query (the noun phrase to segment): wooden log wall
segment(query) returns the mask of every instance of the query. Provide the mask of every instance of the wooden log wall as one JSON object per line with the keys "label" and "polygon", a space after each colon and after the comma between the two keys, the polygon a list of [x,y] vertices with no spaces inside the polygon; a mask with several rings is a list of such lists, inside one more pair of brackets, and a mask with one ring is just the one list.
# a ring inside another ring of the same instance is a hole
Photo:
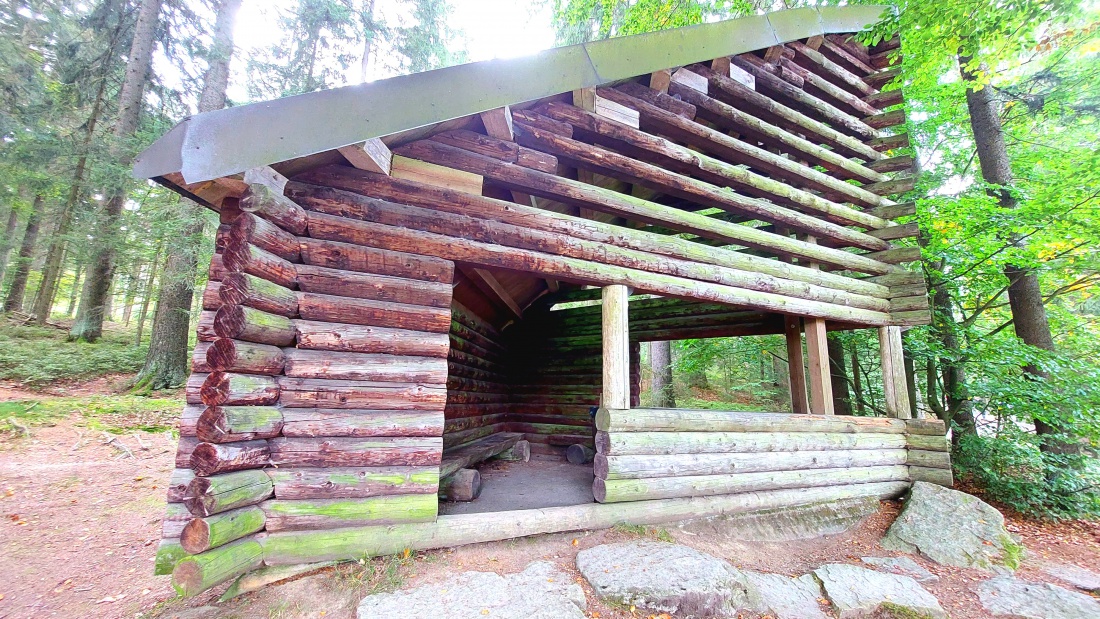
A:
{"label": "wooden log wall", "polygon": [[447,397],[444,448],[449,451],[493,434],[505,431],[511,408],[510,390],[506,367],[507,347],[504,336],[487,320],[479,316],[456,300],[452,305],[448,367]]}
{"label": "wooden log wall", "polygon": [[720,495],[777,490],[921,480],[951,486],[949,447],[942,422],[926,420],[671,409],[638,409],[622,410],[602,408],[596,416],[595,500],[606,503]]}

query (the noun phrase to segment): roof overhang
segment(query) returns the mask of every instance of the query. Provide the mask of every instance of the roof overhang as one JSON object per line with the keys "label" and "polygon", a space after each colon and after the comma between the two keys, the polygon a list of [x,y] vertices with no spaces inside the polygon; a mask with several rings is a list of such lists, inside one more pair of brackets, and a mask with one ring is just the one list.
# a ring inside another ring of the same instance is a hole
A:
{"label": "roof overhang", "polygon": [[137,178],[152,178],[180,172],[187,183],[206,181],[408,130],[579,89],[597,86],[664,69],[746,52],[817,35],[857,32],[878,22],[888,7],[876,5],[804,8],[551,49],[529,57],[471,63],[442,69],[204,113],[183,120],[138,156],[133,170]]}

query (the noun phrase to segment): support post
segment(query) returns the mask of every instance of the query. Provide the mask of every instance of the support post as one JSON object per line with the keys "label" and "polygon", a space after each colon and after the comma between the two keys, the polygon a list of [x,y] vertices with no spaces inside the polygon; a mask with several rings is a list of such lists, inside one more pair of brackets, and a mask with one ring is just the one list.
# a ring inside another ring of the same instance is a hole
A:
{"label": "support post", "polygon": [[879,328],[880,359],[884,384],[884,395],[886,410],[889,417],[905,419],[912,418],[909,394],[904,367],[904,360],[901,331],[901,326],[885,326]]}
{"label": "support post", "polygon": [[831,381],[825,320],[821,318],[805,318],[804,323],[807,352],[809,364],[810,404],[810,409],[813,414],[831,415],[835,413]]}
{"label": "support post", "polygon": [[629,352],[628,309],[629,287],[622,285],[610,285],[602,288],[602,341],[603,387],[601,403],[604,408],[625,409],[630,408],[630,365]]}
{"label": "support post", "polygon": [[801,320],[794,316],[785,316],[784,321],[784,329],[789,367],[789,381],[792,405],[792,412],[799,414],[808,414],[810,410],[806,390],[805,362],[803,353],[801,331]]}

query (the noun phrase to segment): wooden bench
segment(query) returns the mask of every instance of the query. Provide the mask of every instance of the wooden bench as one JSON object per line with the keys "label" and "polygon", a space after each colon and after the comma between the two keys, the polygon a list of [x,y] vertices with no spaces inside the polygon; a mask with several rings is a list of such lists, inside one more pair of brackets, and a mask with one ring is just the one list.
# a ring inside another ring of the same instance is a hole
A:
{"label": "wooden bench", "polygon": [[505,453],[515,448],[523,440],[523,433],[497,433],[481,439],[473,441],[444,452],[441,465],[439,491],[441,498],[459,501],[473,501],[480,493],[480,475],[476,469],[467,468],[474,464]]}

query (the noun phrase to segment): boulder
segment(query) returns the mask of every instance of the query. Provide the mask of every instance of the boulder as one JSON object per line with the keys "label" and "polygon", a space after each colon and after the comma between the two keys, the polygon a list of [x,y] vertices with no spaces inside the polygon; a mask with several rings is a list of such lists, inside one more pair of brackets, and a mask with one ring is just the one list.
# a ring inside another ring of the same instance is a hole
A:
{"label": "boulder", "polygon": [[819,600],[822,596],[821,586],[813,575],[809,574],[792,578],[783,575],[740,570],[740,582],[745,586],[747,594],[747,609],[759,614],[780,619],[829,619],[830,615],[825,612]]}
{"label": "boulder", "polygon": [[738,582],[739,572],[724,561],[681,545],[647,540],[602,545],[581,551],[576,558],[577,568],[592,586],[600,597],[624,605],[633,605],[653,611],[673,613],[685,619],[697,619],[732,616],[747,603],[745,587]]}
{"label": "boulder", "polygon": [[984,609],[995,616],[1013,617],[1015,619],[1095,619],[1100,616],[1100,601],[1087,595],[1045,583],[1031,583],[1008,576],[1000,576],[983,582],[978,588],[978,595]]}
{"label": "boulder", "polygon": [[1093,592],[1100,592],[1100,574],[1091,571],[1072,564],[1048,564],[1041,568],[1043,572],[1067,583],[1081,590]]}
{"label": "boulder", "polygon": [[879,572],[857,566],[844,564],[827,564],[812,572],[821,583],[826,597],[832,604],[841,619],[868,617],[879,612],[893,612],[898,616],[946,619],[947,615],[934,597],[911,577]]}
{"label": "boulder", "polygon": [[437,583],[426,585],[406,591],[368,596],[358,606],[357,619],[376,619],[382,617],[396,617],[474,619],[485,617],[492,619],[585,619],[586,602],[583,590],[567,575],[548,562],[534,562],[521,573],[504,576],[486,572],[466,572]]}
{"label": "boulder", "polygon": [[1023,549],[1005,529],[1003,516],[995,508],[968,494],[926,482],[915,482],[899,516],[889,529],[881,543],[884,548],[919,554],[940,564],[969,568],[991,569],[1006,568],[1014,571],[1018,566]]}
{"label": "boulder", "polygon": [[862,561],[879,571],[911,577],[921,583],[937,582],[939,578],[909,557],[862,557]]}

